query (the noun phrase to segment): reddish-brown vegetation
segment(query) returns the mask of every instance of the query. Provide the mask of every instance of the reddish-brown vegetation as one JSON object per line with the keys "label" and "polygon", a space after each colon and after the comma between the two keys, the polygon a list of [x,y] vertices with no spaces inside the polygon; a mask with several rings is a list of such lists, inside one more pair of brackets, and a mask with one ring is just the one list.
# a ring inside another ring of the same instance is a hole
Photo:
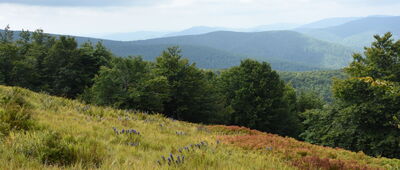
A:
{"label": "reddish-brown vegetation", "polygon": [[362,165],[360,164],[356,161],[350,161],[337,159],[323,158],[318,157],[314,156],[308,156],[292,161],[292,165],[293,165],[300,168],[301,169],[314,169],[319,168],[317,169],[336,170],[379,170],[382,168],[374,168],[366,165]]}
{"label": "reddish-brown vegetation", "polygon": [[248,128],[239,126],[233,126],[215,125],[210,125],[212,126],[207,126],[208,129],[213,131],[216,132],[226,135],[238,134],[242,134],[255,135],[262,134],[262,132],[256,130],[252,130]]}
{"label": "reddish-brown vegetation", "polygon": [[[258,150],[264,152],[271,152],[276,155],[285,160],[290,164],[301,169],[312,169],[341,170],[352,169],[359,170],[382,169],[382,164],[374,164],[374,158],[368,156],[361,152],[356,153],[337,148],[333,148],[315,145],[299,141],[295,139],[261,132],[243,127],[233,126],[210,126],[209,128],[214,131],[223,132],[224,135],[217,137],[227,144],[231,144],[245,149],[254,150]],[[228,135],[230,134],[243,134],[241,135]]]}

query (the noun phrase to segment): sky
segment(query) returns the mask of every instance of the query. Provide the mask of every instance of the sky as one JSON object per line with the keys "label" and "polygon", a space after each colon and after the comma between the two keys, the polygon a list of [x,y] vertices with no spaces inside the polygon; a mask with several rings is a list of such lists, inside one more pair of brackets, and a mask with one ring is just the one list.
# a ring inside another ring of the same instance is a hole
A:
{"label": "sky", "polygon": [[303,24],[331,17],[348,17],[378,15],[400,15],[400,0],[0,0],[0,27],[5,27],[8,23],[13,30],[27,29],[34,30],[39,28],[47,32],[52,33],[76,35],[86,35],[96,33],[130,32],[139,31],[165,31],[180,30],[195,26],[205,26],[239,28],[243,28],[280,23],[288,23]]}

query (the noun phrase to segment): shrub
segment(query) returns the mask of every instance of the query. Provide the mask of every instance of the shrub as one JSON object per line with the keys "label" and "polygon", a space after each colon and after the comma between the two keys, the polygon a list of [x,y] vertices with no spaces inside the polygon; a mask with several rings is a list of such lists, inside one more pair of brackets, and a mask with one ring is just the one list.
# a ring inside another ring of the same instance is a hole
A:
{"label": "shrub", "polygon": [[32,128],[33,122],[31,118],[32,112],[32,107],[24,98],[21,90],[17,88],[13,88],[13,89],[4,95],[0,97],[0,136],[8,135],[10,131],[15,130],[28,130]]}
{"label": "shrub", "polygon": [[292,164],[300,169],[311,169],[332,170],[344,170],[348,169],[361,170],[379,170],[383,168],[377,168],[371,167],[367,165],[361,165],[357,162],[355,161],[341,160],[325,158],[322,158],[314,156],[308,156],[294,161]]}
{"label": "shrub", "polygon": [[28,157],[37,159],[44,164],[49,165],[67,165],[72,163],[76,158],[76,157],[66,141],[62,140],[59,134],[53,132],[47,131],[40,132],[36,131],[31,133],[21,134],[12,134],[10,138],[14,140],[10,142],[15,152],[20,153]]}
{"label": "shrub", "polygon": [[83,167],[98,167],[100,166],[105,155],[105,149],[99,144],[93,141],[84,142],[76,140],[75,138],[71,136],[63,137],[58,133],[50,131],[34,131],[32,132],[23,134],[21,133],[11,133],[8,143],[11,147],[16,153],[21,153],[27,157],[35,159],[46,165],[67,166],[72,165],[76,163],[80,163]]}

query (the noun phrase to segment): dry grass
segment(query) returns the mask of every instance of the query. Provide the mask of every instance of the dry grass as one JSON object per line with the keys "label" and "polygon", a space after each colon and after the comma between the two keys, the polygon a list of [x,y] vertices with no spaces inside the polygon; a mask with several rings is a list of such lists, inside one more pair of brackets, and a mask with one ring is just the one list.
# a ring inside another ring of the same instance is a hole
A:
{"label": "dry grass", "polygon": [[[12,128],[4,135],[0,137],[0,169],[133,169],[181,169],[185,170],[202,169],[228,169],[319,169],[369,169],[374,168],[395,169],[400,167],[399,159],[373,158],[361,153],[350,152],[345,150],[323,147],[297,141],[291,138],[286,138],[249,129],[244,127],[214,125],[216,126],[207,126],[174,120],[166,118],[159,114],[151,115],[135,111],[119,110],[107,107],[101,107],[86,105],[77,101],[36,93],[23,89],[0,86],[0,98],[18,96],[29,106],[14,110],[22,113],[29,111],[29,128]],[[9,107],[0,104],[0,114],[4,113]],[[141,133],[117,133],[123,130],[134,130]],[[170,153],[174,158],[174,162],[169,162]],[[165,162],[162,157],[166,158]]]}

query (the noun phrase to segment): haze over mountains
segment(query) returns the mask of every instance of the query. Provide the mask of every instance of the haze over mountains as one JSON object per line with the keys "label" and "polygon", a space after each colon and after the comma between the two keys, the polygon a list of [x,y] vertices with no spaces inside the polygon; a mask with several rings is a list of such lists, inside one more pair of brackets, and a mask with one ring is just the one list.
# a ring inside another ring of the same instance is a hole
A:
{"label": "haze over mountains", "polygon": [[249,28],[229,28],[221,27],[199,26],[194,26],[190,28],[179,31],[144,31],[113,33],[103,33],[91,34],[85,35],[89,37],[94,37],[102,39],[106,39],[120,41],[126,41],[143,40],[156,38],[171,37],[175,36],[194,35],[204,34],[217,31],[224,31],[247,32],[257,32],[277,30],[290,30],[298,27],[300,24],[280,23],[275,24],[263,25]]}
{"label": "haze over mountains", "polygon": [[352,20],[348,22],[338,25],[329,27],[313,29],[298,29],[295,30],[304,33],[315,38],[327,41],[333,42],[352,47],[359,49],[370,44],[373,40],[373,35],[378,34],[383,34],[387,32],[391,32],[394,34],[394,38],[398,38],[400,34],[400,16],[372,16],[374,17],[369,17]]}
{"label": "haze over mountains", "polygon": [[[253,28],[239,29],[233,29],[218,27],[195,27],[178,32],[141,32],[126,34],[110,34],[108,38],[113,39],[117,37],[124,41],[117,41],[83,37],[76,37],[77,41],[81,43],[86,41],[90,41],[94,43],[100,41],[117,56],[133,56],[140,55],[147,60],[153,60],[160,55],[162,51],[171,46],[180,46],[183,52],[183,56],[194,62],[201,68],[216,69],[227,68],[239,64],[241,59],[248,58],[253,58],[262,61],[268,61],[274,69],[285,71],[302,71],[328,69],[337,69],[346,66],[352,59],[351,54],[358,51],[372,42],[374,34],[382,34],[389,31],[393,32],[394,36],[399,38],[400,22],[400,17],[394,16],[373,16],[367,17],[330,18],[300,26],[289,24],[279,24],[262,26]],[[139,38],[148,40],[128,41],[130,36],[142,36]]]}

